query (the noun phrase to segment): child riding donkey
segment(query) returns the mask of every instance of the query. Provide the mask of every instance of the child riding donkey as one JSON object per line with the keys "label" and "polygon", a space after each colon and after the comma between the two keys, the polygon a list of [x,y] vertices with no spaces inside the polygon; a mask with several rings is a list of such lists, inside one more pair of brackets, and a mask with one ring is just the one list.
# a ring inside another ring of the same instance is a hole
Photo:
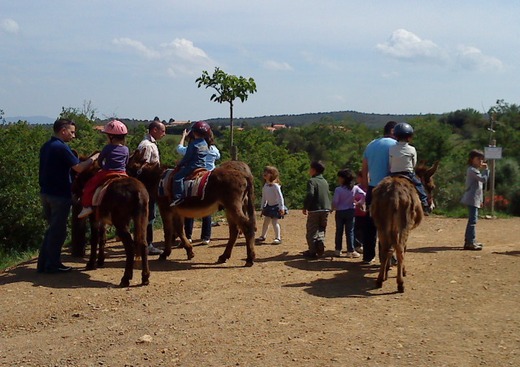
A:
{"label": "child riding donkey", "polygon": [[184,200],[184,179],[192,173],[197,168],[206,168],[206,157],[209,151],[209,146],[207,141],[211,136],[211,127],[204,121],[198,121],[192,126],[190,134],[193,139],[188,146],[185,155],[178,165],[178,169],[173,178],[173,200],[170,206],[176,206],[181,204]]}
{"label": "child riding donkey", "polygon": [[421,180],[419,180],[415,174],[415,168],[417,161],[417,156],[416,149],[408,143],[413,139],[414,131],[411,125],[407,123],[398,123],[394,129],[394,135],[398,142],[399,143],[389,148],[389,156],[390,172],[392,176],[401,175],[408,177],[414,184],[418,193],[423,209],[424,213],[427,214],[431,212],[431,207],[428,202],[428,198]]}
{"label": "child riding donkey", "polygon": [[109,142],[103,149],[99,155],[98,160],[101,164],[101,168],[85,185],[82,196],[82,202],[83,208],[77,217],[81,219],[86,217],[93,213],[93,200],[94,194],[97,188],[112,176],[127,176],[126,172],[126,168],[129,158],[129,150],[125,143],[125,138],[128,132],[126,125],[120,121],[113,120],[106,124],[101,133],[107,134]]}

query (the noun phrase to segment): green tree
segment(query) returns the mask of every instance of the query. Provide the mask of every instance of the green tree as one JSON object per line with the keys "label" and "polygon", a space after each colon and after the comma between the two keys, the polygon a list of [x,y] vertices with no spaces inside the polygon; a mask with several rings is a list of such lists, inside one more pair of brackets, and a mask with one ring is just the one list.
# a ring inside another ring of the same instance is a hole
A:
{"label": "green tree", "polygon": [[247,101],[249,94],[256,93],[256,85],[253,78],[246,78],[239,76],[231,75],[216,67],[214,73],[210,76],[207,71],[202,71],[202,76],[196,79],[197,87],[205,86],[205,88],[213,88],[216,92],[210,98],[210,100],[220,103],[229,102],[230,110],[230,146],[232,158],[235,160],[237,159],[236,149],[233,140],[234,133],[233,120],[233,111],[234,101],[238,98],[242,102]]}

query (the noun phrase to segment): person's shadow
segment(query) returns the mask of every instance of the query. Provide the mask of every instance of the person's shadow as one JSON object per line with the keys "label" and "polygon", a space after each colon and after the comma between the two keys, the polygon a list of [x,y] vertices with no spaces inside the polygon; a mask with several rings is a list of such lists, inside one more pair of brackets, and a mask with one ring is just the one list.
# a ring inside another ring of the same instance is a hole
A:
{"label": "person's shadow", "polygon": [[30,282],[36,287],[41,286],[51,288],[104,288],[117,286],[117,284],[96,280],[92,280],[88,272],[84,270],[86,266],[74,267],[72,271],[64,273],[55,273],[51,274],[43,273],[38,273],[33,265],[37,262],[37,258],[23,263],[13,268],[4,271],[0,273],[0,286],[13,283],[22,282]]}
{"label": "person's shadow", "polygon": [[397,290],[390,292],[382,292],[376,289],[375,282],[375,278],[367,276],[379,272],[379,265],[369,265],[361,264],[359,260],[353,261],[334,260],[331,256],[325,256],[318,260],[310,260],[302,259],[301,256],[297,258],[291,258],[285,262],[286,266],[293,267],[302,270],[325,272],[330,271],[341,271],[330,278],[323,278],[314,280],[310,282],[289,284],[283,285],[283,287],[296,288],[301,288],[309,294],[320,297],[327,298],[358,297],[368,297],[385,295],[397,293]]}

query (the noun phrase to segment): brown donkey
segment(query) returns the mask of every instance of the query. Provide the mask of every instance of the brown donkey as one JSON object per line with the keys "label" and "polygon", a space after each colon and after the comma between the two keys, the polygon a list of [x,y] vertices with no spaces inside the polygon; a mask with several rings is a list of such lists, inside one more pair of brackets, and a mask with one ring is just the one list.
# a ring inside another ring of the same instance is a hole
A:
{"label": "brown donkey", "polygon": [[[381,288],[383,283],[388,277],[388,272],[390,265],[390,260],[395,250],[397,258],[397,283],[399,292],[404,292],[404,282],[403,278],[406,274],[404,255],[406,251],[406,244],[410,231],[417,227],[422,221],[424,213],[414,184],[408,178],[397,176],[386,178],[375,187],[372,193],[371,215],[377,228],[381,264],[379,274],[376,283],[377,287]],[[432,167],[427,167],[421,164],[416,169],[416,174],[421,180],[428,195],[428,202],[433,206],[432,192],[434,188],[433,176],[437,169],[440,162],[436,162]]]}
{"label": "brown donkey", "polygon": [[[87,270],[91,270],[103,266],[105,257],[104,248],[106,239],[105,232],[105,226],[111,224],[115,226],[117,236],[121,238],[124,246],[126,257],[125,271],[120,283],[120,287],[128,287],[133,276],[134,259],[136,255],[142,258],[142,285],[148,285],[150,273],[147,257],[146,238],[146,229],[148,221],[148,207],[149,195],[144,185],[136,178],[121,176],[110,181],[100,204],[89,218],[91,225],[91,236],[90,241],[91,249],[89,261],[86,266]],[[73,195],[79,201],[85,183],[95,172],[100,166],[94,167],[78,174],[73,184]],[[133,220],[134,234],[132,239],[129,228]],[[81,221],[74,215],[72,221]]]}
{"label": "brown donkey", "polygon": [[249,167],[244,162],[236,161],[228,161],[213,170],[208,179],[204,198],[194,197],[187,197],[180,206],[170,207],[170,197],[158,195],[158,188],[160,179],[165,170],[163,166],[143,162],[142,155],[138,150],[132,154],[126,171],[132,176],[136,177],[144,183],[151,196],[156,195],[164,229],[165,247],[160,259],[165,260],[171,253],[171,247],[176,237],[180,237],[182,244],[186,251],[188,259],[194,258],[193,247],[184,234],[184,218],[201,218],[212,214],[218,210],[224,207],[229,227],[229,239],[224,252],[218,259],[217,263],[225,263],[231,256],[232,251],[240,231],[245,235],[247,252],[246,266],[252,266],[255,260],[254,237],[256,226],[254,206],[254,180]]}

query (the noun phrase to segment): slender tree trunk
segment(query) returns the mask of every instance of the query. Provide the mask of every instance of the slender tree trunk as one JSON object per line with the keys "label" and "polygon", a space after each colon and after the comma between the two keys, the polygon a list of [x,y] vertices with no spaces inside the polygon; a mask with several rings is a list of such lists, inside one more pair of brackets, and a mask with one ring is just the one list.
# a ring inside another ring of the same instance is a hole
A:
{"label": "slender tree trunk", "polygon": [[234,134],[233,115],[233,104],[234,103],[230,102],[230,150],[231,158],[232,160],[236,160],[238,159],[237,154],[237,150],[235,146],[234,145],[234,139],[233,141]]}

